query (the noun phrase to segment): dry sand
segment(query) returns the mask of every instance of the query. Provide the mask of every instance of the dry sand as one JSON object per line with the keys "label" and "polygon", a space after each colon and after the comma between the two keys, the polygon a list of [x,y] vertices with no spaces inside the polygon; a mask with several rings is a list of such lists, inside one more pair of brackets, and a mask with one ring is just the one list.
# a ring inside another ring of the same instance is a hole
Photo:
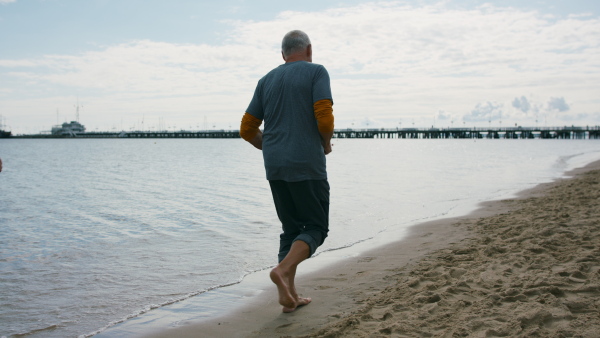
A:
{"label": "dry sand", "polygon": [[322,271],[299,278],[298,286],[300,294],[313,297],[313,303],[290,314],[283,314],[277,303],[275,286],[266,289],[258,300],[228,316],[204,322],[194,323],[143,335],[149,337],[468,337],[600,337],[600,161],[572,173],[575,177],[540,186],[521,194],[519,198],[486,203],[476,212],[464,218],[442,220],[416,226],[404,240],[343,261]]}

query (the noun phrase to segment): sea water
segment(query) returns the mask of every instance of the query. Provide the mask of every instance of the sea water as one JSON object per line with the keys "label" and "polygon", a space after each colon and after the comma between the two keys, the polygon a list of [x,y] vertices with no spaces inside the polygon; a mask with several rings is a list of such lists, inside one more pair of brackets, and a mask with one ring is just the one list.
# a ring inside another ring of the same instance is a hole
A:
{"label": "sea water", "polygon": [[[265,178],[261,153],[242,140],[216,139],[179,140],[175,139],[0,139],[0,156],[5,164],[0,179],[0,336],[24,334],[36,337],[74,337],[102,332],[114,325],[169,305],[213,293],[225,286],[240,282],[246,275],[275,265],[280,227]],[[474,210],[479,202],[510,197],[519,191],[562,176],[566,171],[600,159],[600,142],[594,140],[479,140],[340,139],[334,141],[333,152],[327,158],[331,196],[329,236],[319,252],[349,247],[382,236],[399,236],[399,230],[432,219],[462,215]],[[318,254],[312,263],[318,265]]]}

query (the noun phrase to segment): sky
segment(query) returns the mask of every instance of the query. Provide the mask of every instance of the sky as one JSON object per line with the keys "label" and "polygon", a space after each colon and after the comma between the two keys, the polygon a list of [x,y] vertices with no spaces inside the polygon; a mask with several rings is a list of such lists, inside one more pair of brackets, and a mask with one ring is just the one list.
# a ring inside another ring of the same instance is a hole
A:
{"label": "sky", "polygon": [[79,110],[79,121],[90,131],[238,129],[241,118],[249,103],[258,80],[270,70],[283,63],[280,51],[281,38],[290,30],[301,29],[310,36],[313,47],[313,62],[324,65],[330,74],[336,128],[413,128],[548,126],[600,126],[600,1],[579,0],[485,1],[469,0],[423,1],[358,1],[308,0],[296,3],[270,0],[231,0],[209,1],[187,0],[0,0],[0,122],[15,134],[29,134],[49,131],[53,125],[74,120]]}

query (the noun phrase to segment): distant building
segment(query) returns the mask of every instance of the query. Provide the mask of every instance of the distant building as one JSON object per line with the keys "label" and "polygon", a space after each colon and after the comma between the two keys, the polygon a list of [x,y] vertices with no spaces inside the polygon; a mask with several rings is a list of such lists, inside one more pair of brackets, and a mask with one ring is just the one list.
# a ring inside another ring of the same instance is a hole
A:
{"label": "distant building", "polygon": [[71,121],[70,123],[66,122],[61,125],[57,125],[53,127],[52,126],[51,134],[53,135],[64,136],[75,136],[78,134],[84,133],[85,132],[85,128],[83,125],[76,121]]}

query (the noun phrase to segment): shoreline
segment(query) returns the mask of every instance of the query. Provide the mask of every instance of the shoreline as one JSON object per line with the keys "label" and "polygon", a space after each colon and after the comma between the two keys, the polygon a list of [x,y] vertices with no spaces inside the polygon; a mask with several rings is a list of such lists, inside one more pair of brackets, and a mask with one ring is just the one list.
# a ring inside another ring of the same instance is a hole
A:
{"label": "shoreline", "polygon": [[[589,201],[590,183],[597,184],[600,177],[600,160],[566,173],[563,177],[521,192],[516,198],[482,203],[478,209],[469,215],[432,221],[411,227],[407,236],[400,241],[367,251],[315,272],[303,273],[301,264],[297,284],[299,293],[313,298],[313,303],[290,314],[281,314],[275,286],[270,284],[253,293],[251,302],[226,315],[203,321],[181,322],[177,326],[138,333],[143,337],[227,337],[332,336],[414,335],[470,335],[570,334],[586,337],[600,331],[600,267],[597,260],[600,255],[598,228],[600,209],[597,198]],[[574,237],[582,237],[569,248],[565,244]],[[569,252],[557,258],[552,249]],[[586,210],[574,213],[578,207]]]}

